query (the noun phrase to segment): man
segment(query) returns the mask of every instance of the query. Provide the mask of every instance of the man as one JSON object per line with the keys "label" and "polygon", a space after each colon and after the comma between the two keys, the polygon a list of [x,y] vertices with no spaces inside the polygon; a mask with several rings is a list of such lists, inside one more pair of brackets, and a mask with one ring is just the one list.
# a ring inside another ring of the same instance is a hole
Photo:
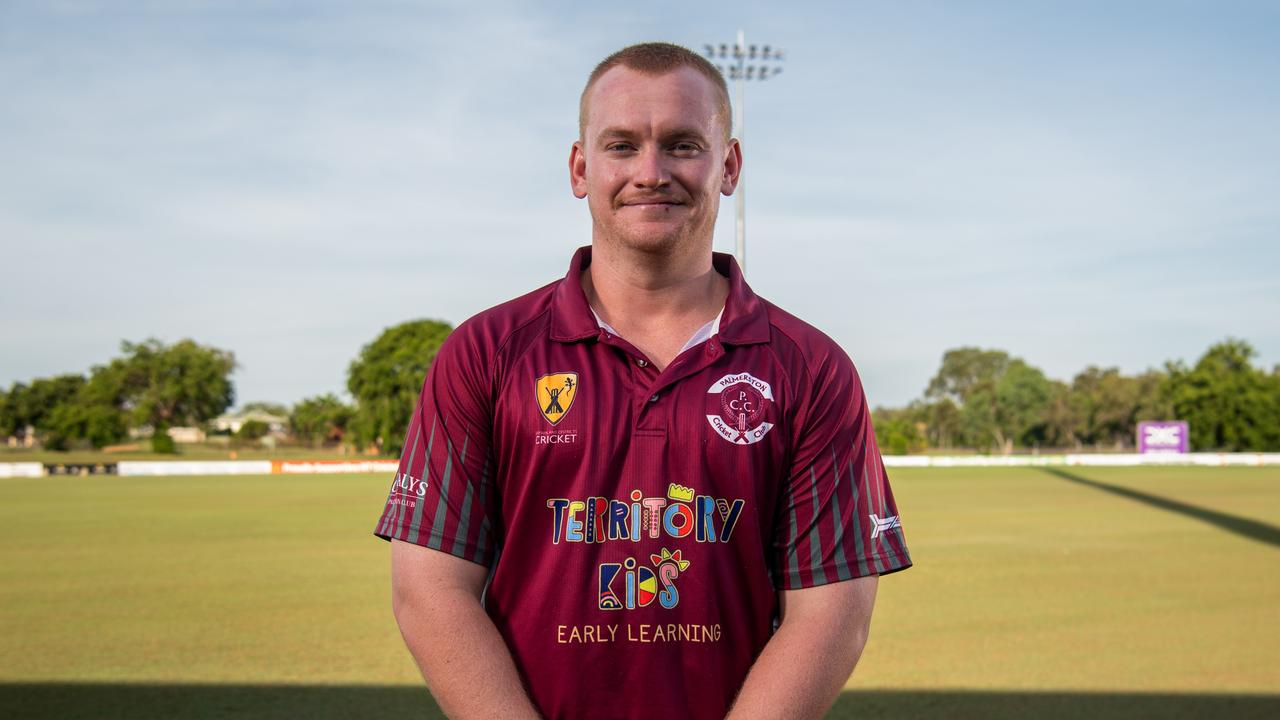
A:
{"label": "man", "polygon": [[392,540],[393,608],[403,635],[439,705],[454,718],[810,718],[826,711],[851,673],[867,637],[878,576],[911,566],[869,419],[869,409],[852,363],[831,339],[751,293],[731,257],[711,252],[719,196],[733,193],[743,163],[740,145],[730,137],[728,93],[722,76],[701,57],[671,44],[645,44],[623,49],[597,66],[581,96],[580,133],[568,158],[572,191],[588,202],[593,221],[592,245],[578,250],[564,279],[471,318],[447,339],[428,374],[377,535]]}

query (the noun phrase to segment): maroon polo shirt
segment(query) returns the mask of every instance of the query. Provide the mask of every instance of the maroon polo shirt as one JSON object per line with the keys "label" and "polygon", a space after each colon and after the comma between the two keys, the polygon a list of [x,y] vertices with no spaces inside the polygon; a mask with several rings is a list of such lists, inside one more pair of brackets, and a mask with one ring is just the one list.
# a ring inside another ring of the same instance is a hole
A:
{"label": "maroon polo shirt", "polygon": [[427,376],[377,534],[450,553],[491,568],[483,604],[508,646],[536,707],[548,718],[723,717],[774,628],[780,589],[796,589],[905,569],[911,564],[858,375],[846,354],[825,335],[752,293],[731,256],[715,253],[713,267],[731,282],[718,333],[679,354],[661,373],[632,345],[597,323],[578,280],[592,258],[587,246],[576,252],[566,278],[473,317],[448,336]]}

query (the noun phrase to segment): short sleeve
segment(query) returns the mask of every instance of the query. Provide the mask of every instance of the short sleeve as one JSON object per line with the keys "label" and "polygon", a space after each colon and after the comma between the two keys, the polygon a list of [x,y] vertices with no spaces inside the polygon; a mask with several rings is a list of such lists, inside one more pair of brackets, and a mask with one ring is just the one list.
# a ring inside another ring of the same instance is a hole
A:
{"label": "short sleeve", "polygon": [[909,568],[911,564],[898,512],[875,437],[865,394],[853,364],[844,353],[835,347],[796,390],[803,404],[794,418],[792,462],[782,497],[774,542],[774,585],[780,589],[798,589],[870,575],[881,575]]}
{"label": "short sleeve", "polygon": [[495,556],[494,523],[490,515],[494,508],[493,465],[491,459],[492,415],[488,392],[487,369],[474,343],[466,337],[463,326],[447,337],[429,370],[408,427],[400,462],[374,535],[409,542],[448,553],[489,567]]}

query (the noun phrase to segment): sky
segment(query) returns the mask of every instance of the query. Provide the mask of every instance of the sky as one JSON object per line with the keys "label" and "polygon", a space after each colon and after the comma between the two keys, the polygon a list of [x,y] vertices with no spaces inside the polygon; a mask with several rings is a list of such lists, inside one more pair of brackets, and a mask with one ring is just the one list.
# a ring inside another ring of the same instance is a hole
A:
{"label": "sky", "polygon": [[[1003,349],[1066,382],[1089,364],[1136,372],[1174,360],[1193,362],[1211,344],[1230,336],[1249,340],[1268,369],[1280,361],[1280,6],[1271,2],[850,2],[828,3],[539,2],[76,2],[0,0],[0,385],[87,369],[119,355],[121,341],[189,339],[235,352],[237,401],[292,402],[321,393],[345,393],[347,365],[386,327],[422,317],[458,324],[473,314],[563,276],[574,248],[591,242],[587,204],[571,196],[566,166],[582,84],[599,59],[630,43],[662,39],[695,48],[736,38],[786,48],[782,74],[746,88],[747,279],[755,291],[826,332],[854,358],[872,405],[899,406],[920,396],[946,350],[964,345]],[[725,198],[714,238],[717,251],[734,249],[733,198]]]}

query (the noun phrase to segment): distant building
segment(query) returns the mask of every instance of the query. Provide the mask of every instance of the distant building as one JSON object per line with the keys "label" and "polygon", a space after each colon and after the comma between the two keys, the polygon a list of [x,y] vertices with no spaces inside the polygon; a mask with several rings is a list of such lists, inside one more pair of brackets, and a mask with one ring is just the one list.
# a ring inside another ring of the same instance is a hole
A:
{"label": "distant building", "polygon": [[[204,442],[206,438],[206,433],[202,428],[187,426],[170,427],[166,433],[178,444],[196,444]],[[154,435],[154,429],[150,424],[128,428],[128,435],[130,439],[135,440],[150,438]]]}
{"label": "distant building", "polygon": [[205,433],[202,429],[195,427],[173,427],[168,429],[168,434],[177,444],[195,444],[205,442]]}
{"label": "distant building", "polygon": [[19,428],[17,434],[6,437],[0,436],[0,439],[10,448],[33,448],[36,444],[36,432],[34,426],[28,425],[24,428]]}
{"label": "distant building", "polygon": [[285,435],[288,431],[288,417],[258,411],[237,413],[228,413],[214,419],[211,424],[215,431],[237,433],[245,423],[252,420],[261,422],[267,425],[271,434]]}

